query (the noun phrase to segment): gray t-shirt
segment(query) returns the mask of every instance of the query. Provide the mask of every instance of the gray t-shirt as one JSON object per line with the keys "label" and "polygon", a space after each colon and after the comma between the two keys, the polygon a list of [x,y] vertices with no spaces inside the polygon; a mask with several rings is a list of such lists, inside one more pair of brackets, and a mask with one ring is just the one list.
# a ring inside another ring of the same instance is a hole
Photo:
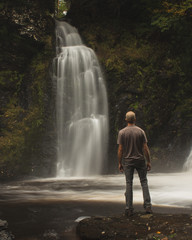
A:
{"label": "gray t-shirt", "polygon": [[134,125],[132,126],[128,126],[119,131],[118,137],[117,144],[121,144],[123,147],[123,159],[125,162],[127,161],[144,160],[143,149],[143,144],[148,142],[147,141],[147,140],[145,132],[140,128]]}

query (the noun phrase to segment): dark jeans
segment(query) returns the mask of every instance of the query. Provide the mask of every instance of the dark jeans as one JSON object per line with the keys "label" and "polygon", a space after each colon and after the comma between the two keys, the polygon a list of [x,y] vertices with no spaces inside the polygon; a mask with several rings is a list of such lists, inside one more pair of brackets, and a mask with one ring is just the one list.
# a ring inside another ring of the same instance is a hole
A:
{"label": "dark jeans", "polygon": [[126,209],[133,209],[133,183],[134,169],[136,169],[138,173],[140,180],[140,181],[142,188],[143,193],[144,205],[143,205],[146,210],[147,207],[151,207],[151,200],[149,191],[148,187],[147,174],[147,170],[146,165],[144,161],[138,161],[135,163],[127,164],[123,164],[123,168],[125,173],[126,181],[126,190],[125,194],[126,202]]}

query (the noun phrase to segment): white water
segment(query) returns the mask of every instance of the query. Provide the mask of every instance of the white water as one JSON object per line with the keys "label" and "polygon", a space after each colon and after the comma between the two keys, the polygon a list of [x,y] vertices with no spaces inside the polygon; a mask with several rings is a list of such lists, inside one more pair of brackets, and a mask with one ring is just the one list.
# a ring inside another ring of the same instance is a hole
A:
{"label": "white water", "polygon": [[102,173],[103,162],[106,158],[106,153],[108,137],[108,111],[106,90],[102,73],[96,56],[93,50],[83,45],[80,37],[75,28],[64,22],[57,22],[56,31],[56,51],[57,55],[53,62],[54,72],[53,79],[56,83],[56,108],[57,130],[57,177],[76,176],[85,176],[98,175]]}
{"label": "white water", "polygon": [[[78,178],[74,177],[59,179],[40,179],[27,181],[15,182],[7,184],[1,184],[0,187],[1,194],[0,198],[0,202],[8,202],[16,201],[20,202],[41,201],[45,202],[58,201],[77,201],[77,206],[79,201],[89,202],[92,201],[100,201],[117,203],[117,202],[125,204],[124,194],[125,190],[125,180],[124,176],[119,174],[120,175],[108,175],[96,177]],[[189,173],[166,173],[161,174],[155,173],[153,174],[148,174],[149,187],[153,205],[160,206],[166,206],[192,208],[192,175]],[[143,200],[141,188],[137,174],[134,175],[134,204],[142,204]]]}
{"label": "white water", "polygon": [[186,171],[192,172],[192,149],[187,159],[186,160],[185,164],[184,162],[183,170]]}

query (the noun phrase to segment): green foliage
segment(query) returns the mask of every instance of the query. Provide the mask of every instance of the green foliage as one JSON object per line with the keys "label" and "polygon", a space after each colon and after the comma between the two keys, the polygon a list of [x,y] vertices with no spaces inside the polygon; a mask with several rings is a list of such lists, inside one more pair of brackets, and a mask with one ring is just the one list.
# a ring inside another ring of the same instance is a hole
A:
{"label": "green foliage", "polygon": [[[192,115],[192,87],[191,83],[192,67],[192,35],[191,31],[192,25],[191,16],[192,0],[174,1],[149,0],[121,1],[113,0],[101,1],[97,0],[89,1],[85,0],[79,1],[71,1],[71,13],[70,17],[78,28],[86,44],[95,50],[105,71],[109,98],[111,131],[116,143],[116,134],[119,128],[123,127],[124,113],[130,109],[135,111],[141,120],[141,125],[146,131],[151,140],[155,141],[159,137],[164,138],[164,145],[167,146],[170,139],[182,136],[183,125],[191,121]],[[18,29],[5,23],[0,30],[0,35],[4,48],[0,60],[4,67],[0,75],[0,87],[11,92],[3,109],[1,109],[0,116],[2,128],[0,134],[0,165],[8,164],[18,168],[23,164],[28,172],[32,166],[29,157],[24,160],[24,156],[30,156],[36,151],[35,144],[39,142],[44,132],[47,84],[47,71],[51,54],[52,38],[45,34],[41,39],[41,44],[37,46],[37,42],[20,35]],[[55,1],[58,17],[63,17],[63,11],[69,11],[69,1]],[[15,5],[15,9],[25,2],[17,0],[14,4],[10,1],[4,1],[0,5],[0,9]],[[27,104],[21,104],[21,95],[27,90],[28,95],[26,100]],[[161,148],[154,146],[153,150],[156,161]],[[37,6],[43,6],[45,1],[36,2]],[[51,12],[46,8],[45,15]]]}
{"label": "green foliage", "polygon": [[45,124],[47,120],[45,113],[47,105],[47,87],[49,79],[48,77],[49,65],[53,54],[52,43],[52,35],[54,24],[49,15],[53,16],[54,10],[54,1],[50,0],[35,1],[17,0],[3,0],[0,4],[0,9],[2,16],[2,26],[0,30],[0,44],[1,50],[0,63],[1,67],[0,78],[0,165],[0,176],[9,176],[31,172],[34,161],[38,161],[36,157],[39,153],[41,145],[41,139],[45,130]]}
{"label": "green foliage", "polygon": [[[27,80],[28,75],[19,74],[17,71],[3,71],[0,75],[0,85],[5,88],[9,89],[12,88],[14,93],[9,98],[8,104],[4,107],[0,116],[2,128],[0,134],[0,163],[1,175],[10,176],[18,171],[21,173],[29,173],[32,169],[32,164],[29,156],[37,151],[34,147],[41,137],[44,131],[45,115],[46,82],[47,76],[47,70],[49,67],[49,57],[44,54],[40,54],[34,60],[31,67],[31,77],[32,81],[28,92],[30,99],[30,104],[28,108],[25,108],[20,105],[19,95],[20,97],[23,82]],[[9,166],[7,171],[7,166]]]}
{"label": "green foliage", "polygon": [[1,71],[0,74],[0,86],[3,88],[14,89],[16,94],[17,93],[20,91],[20,87],[23,80],[23,77],[24,75],[16,71],[7,70],[5,71]]}
{"label": "green foliage", "polygon": [[68,11],[70,6],[70,2],[65,0],[56,0],[55,3],[56,7],[54,7],[58,10],[57,11],[56,17],[58,18],[61,18],[65,16],[65,11],[67,14],[67,10]]}
{"label": "green foliage", "polygon": [[31,1],[21,0],[13,0],[15,1],[9,0],[1,0],[0,6],[0,10],[2,8],[7,10],[11,10],[13,8],[19,10],[23,7],[31,8],[31,9],[35,7],[42,10],[42,12],[46,9],[47,9],[52,12],[54,11],[54,1],[50,0],[40,0],[42,1],[35,0]]}
{"label": "green foliage", "polygon": [[154,16],[152,20],[152,26],[156,26],[160,28],[161,32],[167,31],[172,28],[176,30],[177,30],[178,26],[180,28],[182,28],[180,24],[182,20],[183,21],[184,21],[186,17],[190,17],[192,16],[191,12],[192,6],[192,1],[190,0],[185,0],[183,1],[174,3],[170,1],[163,1],[160,9],[154,9]]}
{"label": "green foliage", "polygon": [[[147,22],[138,23],[139,19],[132,18],[133,23],[132,25],[127,21],[119,23],[119,19],[115,21],[109,20],[103,21],[102,25],[98,22],[83,26],[81,31],[88,45],[96,51],[100,61],[106,72],[110,112],[111,133],[114,137],[115,143],[118,130],[123,126],[124,113],[128,110],[135,110],[140,120],[139,125],[145,129],[149,138],[151,146],[160,137],[165,140],[163,143],[166,147],[175,136],[180,138],[183,132],[179,130],[185,122],[191,120],[192,104],[191,99],[192,87],[190,82],[191,76],[191,68],[192,60],[191,47],[192,37],[189,30],[191,28],[189,8],[182,0],[181,5],[170,3],[168,12],[160,0],[157,4],[152,5],[150,1],[142,1],[142,4],[147,4],[150,8],[151,16],[144,18]],[[159,154],[164,155],[160,148],[155,147],[153,154],[155,160],[158,161]],[[171,130],[167,131],[168,125]],[[128,16],[129,20],[132,17]]]}
{"label": "green foliage", "polygon": [[5,4],[6,3],[1,2],[0,5],[0,10],[4,8]]}
{"label": "green foliage", "polygon": [[23,157],[29,154],[29,152],[32,152],[33,150],[34,141],[37,141],[43,131],[42,129],[42,125],[44,121],[43,117],[42,106],[41,108],[36,105],[31,107],[27,110],[18,105],[16,98],[11,98],[9,103],[6,107],[5,112],[0,116],[2,120],[4,127],[1,132],[0,141],[0,164],[1,170],[5,164],[5,166],[9,165],[9,170],[15,172],[19,170],[23,172],[27,173],[30,169],[31,165],[29,161],[29,156],[24,159]]}
{"label": "green foliage", "polygon": [[159,15],[159,17],[156,17],[152,22],[152,26],[156,26],[160,28],[161,29],[161,33],[162,32],[169,30],[178,20],[179,22],[179,18],[178,17],[174,17],[170,18],[169,16],[165,16]]}
{"label": "green foliage", "polygon": [[[23,161],[23,156],[25,148],[25,136],[26,128],[24,122],[24,117],[26,114],[25,110],[20,107],[21,106],[16,106],[16,104],[10,103],[6,108],[6,110],[3,115],[0,116],[3,122],[4,126],[1,133],[0,140],[0,159],[1,175],[5,175],[8,176],[12,175],[12,172],[17,172],[17,170],[25,163],[21,162]],[[9,169],[8,171],[2,169],[7,168],[8,165]]]}

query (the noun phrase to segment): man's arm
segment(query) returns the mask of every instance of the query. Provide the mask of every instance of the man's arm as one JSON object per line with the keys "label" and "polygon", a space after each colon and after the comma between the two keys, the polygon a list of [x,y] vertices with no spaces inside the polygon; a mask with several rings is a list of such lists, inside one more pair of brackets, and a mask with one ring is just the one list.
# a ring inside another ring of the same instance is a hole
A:
{"label": "man's arm", "polygon": [[151,162],[150,153],[147,143],[144,143],[143,146],[143,152],[145,157],[147,161],[147,171],[150,171],[151,169]]}
{"label": "man's arm", "polygon": [[123,148],[122,144],[119,144],[118,151],[118,160],[119,164],[118,167],[119,165],[119,169],[122,173],[123,171],[122,160],[123,152]]}

